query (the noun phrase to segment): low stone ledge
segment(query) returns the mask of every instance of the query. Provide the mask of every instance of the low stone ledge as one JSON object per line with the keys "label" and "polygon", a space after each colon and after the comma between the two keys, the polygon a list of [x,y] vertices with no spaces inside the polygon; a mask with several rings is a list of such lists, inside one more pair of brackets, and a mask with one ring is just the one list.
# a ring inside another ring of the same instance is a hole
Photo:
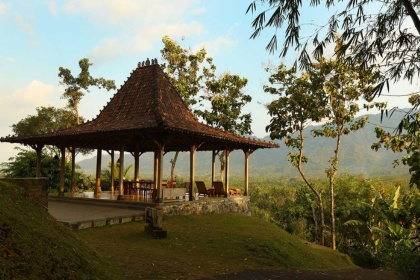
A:
{"label": "low stone ledge", "polygon": [[105,226],[121,224],[130,222],[143,221],[144,219],[144,215],[132,215],[134,216],[115,217],[104,219],[90,220],[86,221],[72,222],[63,222],[63,224],[69,227],[74,230],[78,230],[85,229],[93,227],[101,227]]}
{"label": "low stone ledge", "polygon": [[248,196],[233,196],[235,197],[223,198],[206,198],[198,200],[179,203],[166,203],[161,205],[164,211],[164,214],[168,216],[183,215],[200,215],[232,213],[241,213],[246,215],[250,215],[250,207],[249,205],[250,201]]}

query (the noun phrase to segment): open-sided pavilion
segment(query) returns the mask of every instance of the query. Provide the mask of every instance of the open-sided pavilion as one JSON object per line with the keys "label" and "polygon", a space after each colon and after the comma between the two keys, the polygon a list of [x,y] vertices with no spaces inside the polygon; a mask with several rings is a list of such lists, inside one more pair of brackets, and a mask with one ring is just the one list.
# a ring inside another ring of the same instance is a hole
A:
{"label": "open-sided pavilion", "polygon": [[[75,148],[92,149],[97,149],[96,185],[95,194],[101,195],[100,179],[102,150],[108,151],[111,156],[112,172],[114,161],[114,151],[120,151],[119,194],[120,199],[124,192],[123,188],[124,152],[130,152],[135,158],[135,181],[139,180],[139,161],[140,155],[146,152],[154,152],[154,187],[157,191],[156,202],[163,202],[162,191],[162,180],[163,158],[164,153],[173,151],[190,152],[190,182],[195,182],[195,156],[197,151],[212,151],[212,181],[215,176],[215,159],[218,151],[225,151],[225,186],[227,195],[229,195],[229,155],[232,150],[243,150],[245,159],[244,173],[244,195],[248,194],[248,162],[250,154],[258,148],[277,148],[278,144],[240,136],[201,123],[188,108],[167,76],[162,70],[156,59],[152,59],[138,64],[137,68],[132,72],[130,76],[95,119],[73,127],[49,133],[30,136],[9,136],[0,138],[0,142],[20,143],[32,147],[37,153],[37,176],[41,175],[41,158],[42,150],[45,145],[53,145],[60,148],[61,154],[60,194],[64,193],[65,148],[71,150],[72,156],[73,175],[75,163]],[[193,184],[189,184],[189,200],[193,200]]]}

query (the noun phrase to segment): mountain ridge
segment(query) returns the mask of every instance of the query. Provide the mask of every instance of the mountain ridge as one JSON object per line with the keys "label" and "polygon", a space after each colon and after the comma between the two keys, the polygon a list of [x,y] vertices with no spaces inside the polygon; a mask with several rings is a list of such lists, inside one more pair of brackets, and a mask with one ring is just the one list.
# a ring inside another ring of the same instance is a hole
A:
{"label": "mountain ridge", "polygon": [[[396,127],[403,116],[402,112],[397,112],[390,118],[382,117],[380,113],[363,115],[369,117],[369,121],[363,129],[353,132],[343,137],[339,160],[339,173],[346,172],[352,174],[362,174],[366,176],[380,176],[387,175],[408,174],[408,168],[404,166],[393,167],[393,161],[402,157],[405,153],[397,154],[381,148],[377,153],[371,149],[371,145],[377,141],[374,130],[376,123],[386,127],[392,132],[392,127]],[[279,175],[283,177],[293,177],[298,176],[297,170],[287,161],[287,154],[292,151],[284,145],[283,140],[273,140],[281,145],[279,149],[259,149],[250,156],[249,163],[250,176],[259,175]],[[328,160],[333,156],[335,139],[310,136],[310,130],[320,128],[321,125],[309,126],[305,131],[305,153],[309,160],[304,166],[305,174],[310,175],[322,175],[329,166]],[[198,152],[196,160],[196,176],[209,176],[211,172],[211,152]],[[230,175],[235,176],[243,176],[244,170],[244,155],[242,151],[232,151],[230,159]],[[175,170],[176,176],[185,178],[189,177],[189,152],[184,152],[179,154]],[[153,172],[153,153],[145,153],[140,158],[140,176],[151,176]],[[77,162],[81,170],[88,174],[95,174],[96,156]],[[168,178],[170,174],[170,161],[174,155],[173,151],[164,155],[164,178]],[[101,170],[107,168],[111,156],[103,153]],[[126,166],[134,162],[133,157],[126,152],[125,159]],[[257,139],[272,141],[268,136]],[[216,169],[220,169],[218,159]],[[115,160],[120,156],[116,153]]]}

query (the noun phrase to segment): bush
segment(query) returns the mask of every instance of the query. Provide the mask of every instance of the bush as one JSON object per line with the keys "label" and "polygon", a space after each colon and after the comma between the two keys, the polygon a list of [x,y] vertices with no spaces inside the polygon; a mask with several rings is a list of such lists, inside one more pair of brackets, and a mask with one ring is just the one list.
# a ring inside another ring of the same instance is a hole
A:
{"label": "bush", "polygon": [[383,264],[384,266],[389,267],[395,270],[395,271],[406,279],[420,279],[420,251],[414,251],[414,252],[410,249],[404,246],[399,246],[396,251],[391,254],[388,254],[389,258],[388,262]]}

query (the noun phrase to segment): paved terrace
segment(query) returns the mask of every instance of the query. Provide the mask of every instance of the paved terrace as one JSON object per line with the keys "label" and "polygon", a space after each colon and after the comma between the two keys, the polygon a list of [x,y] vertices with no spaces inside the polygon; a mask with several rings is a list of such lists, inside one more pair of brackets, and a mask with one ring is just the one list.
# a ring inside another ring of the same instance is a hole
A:
{"label": "paved terrace", "polygon": [[[117,196],[109,192],[103,192],[101,196],[97,198],[90,192],[85,192],[80,194],[65,194],[64,196],[52,195],[48,195],[48,203],[49,213],[59,221],[74,229],[82,229],[92,227],[97,227],[144,220],[144,211],[146,207],[153,207],[158,204],[152,202],[150,197],[146,197],[135,195],[128,195],[124,196],[124,200],[117,200]],[[193,201],[178,200],[166,201],[161,205],[166,215],[170,216],[175,215],[195,215],[218,214],[234,212],[250,215],[249,202],[249,197],[240,195],[227,198],[209,197],[200,197]]]}
{"label": "paved terrace", "polygon": [[140,221],[144,220],[144,211],[145,207],[152,207],[156,205],[150,201],[152,199],[134,195],[129,195],[125,196],[123,201],[117,200],[117,195],[114,195],[110,192],[103,192],[100,197],[95,197],[93,192],[75,193],[76,194],[67,193],[63,196],[53,195],[49,195],[48,200],[48,209],[50,214],[59,221],[74,229],[80,229],[110,225],[136,221]]}

